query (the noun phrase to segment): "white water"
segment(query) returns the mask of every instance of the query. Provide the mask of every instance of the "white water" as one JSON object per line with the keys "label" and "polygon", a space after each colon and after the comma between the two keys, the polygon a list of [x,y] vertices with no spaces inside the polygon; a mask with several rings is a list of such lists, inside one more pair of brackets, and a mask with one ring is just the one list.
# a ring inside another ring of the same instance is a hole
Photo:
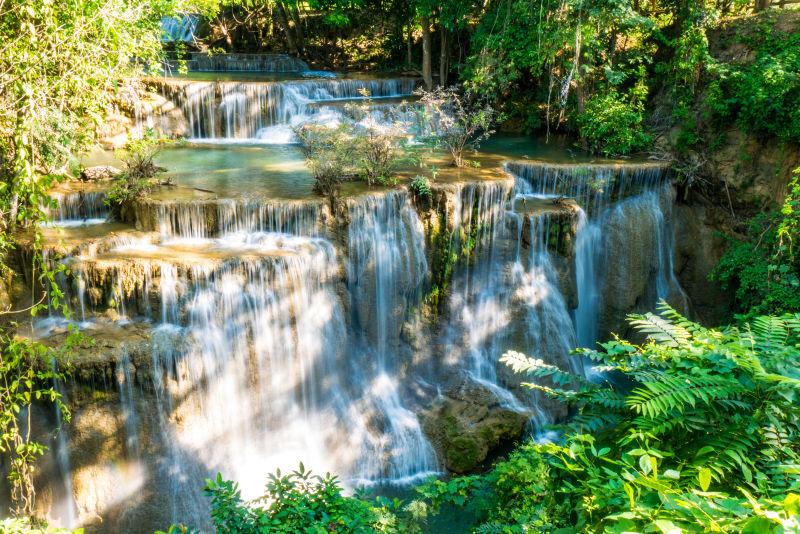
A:
{"label": "white water", "polygon": [[71,227],[105,223],[109,213],[108,207],[105,203],[106,197],[105,192],[95,191],[70,193],[56,193],[52,197],[56,207],[46,209],[51,219],[51,226]]}
{"label": "white water", "polygon": [[343,101],[359,101],[364,99],[362,92],[367,91],[372,99],[409,97],[417,84],[415,78],[388,78],[384,79],[323,79],[274,82],[217,81],[213,82],[165,82],[164,94],[181,109],[188,123],[188,137],[194,141],[225,143],[238,142],[274,144],[296,143],[292,128],[308,122],[335,125],[341,120],[344,112],[341,106],[325,105]]}

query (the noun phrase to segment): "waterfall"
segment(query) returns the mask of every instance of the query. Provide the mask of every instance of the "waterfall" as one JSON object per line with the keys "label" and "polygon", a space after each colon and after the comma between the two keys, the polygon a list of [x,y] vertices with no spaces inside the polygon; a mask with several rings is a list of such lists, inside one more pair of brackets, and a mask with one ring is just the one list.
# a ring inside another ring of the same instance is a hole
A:
{"label": "waterfall", "polygon": [[200,52],[192,52],[189,57],[188,67],[190,71],[245,72],[290,73],[308,71],[309,67],[307,63],[297,58],[284,54],[272,54],[238,53],[212,54]]}
{"label": "waterfall", "polygon": [[106,193],[102,191],[79,191],[77,192],[61,192],[54,194],[55,208],[46,209],[55,226],[77,226],[106,222],[109,212],[106,202]]}
{"label": "waterfall", "polygon": [[578,306],[575,312],[575,326],[578,342],[581,347],[593,348],[599,337],[598,317],[600,312],[599,269],[601,264],[602,238],[601,226],[597,221],[589,219],[585,211],[581,208],[578,215],[576,247],[576,270],[578,301]]}
{"label": "waterfall", "polygon": [[141,460],[141,450],[139,442],[139,423],[135,404],[134,391],[134,381],[131,362],[127,351],[123,350],[121,357],[116,366],[116,378],[119,390],[125,429],[126,433],[126,446],[129,457],[136,460]]}
{"label": "waterfall", "polygon": [[396,192],[366,196],[350,203],[348,241],[348,287],[355,331],[362,333],[358,342],[366,356],[357,370],[359,381],[367,385],[365,392],[377,409],[385,435],[380,441],[372,444],[372,450],[360,460],[358,471],[362,480],[388,482],[410,480],[438,471],[435,453],[425,437],[417,417],[401,403],[398,379],[400,372],[397,363],[400,358],[400,331],[410,307],[418,302],[427,272],[422,224],[406,193]]}
{"label": "waterfall", "polygon": [[[67,528],[75,528],[78,524],[78,514],[76,505],[73,495],[72,469],[63,419],[60,407],[55,404],[54,409],[56,422],[55,453],[62,484],[63,497],[57,508],[61,509],[58,513],[62,514],[62,524]],[[69,405],[69,401],[64,390],[63,385],[57,377],[58,370],[56,361],[54,358],[51,362],[51,369],[53,373],[53,389],[61,396],[61,400],[65,405]]]}
{"label": "waterfall", "polygon": [[188,124],[188,135],[192,140],[213,141],[241,141],[280,144],[294,142],[292,127],[310,121],[325,123],[337,123],[342,115],[342,110],[329,104],[349,100],[363,100],[362,91],[368,91],[372,99],[409,97],[418,83],[415,78],[386,78],[382,79],[339,79],[297,80],[278,82],[215,81],[211,82],[167,80],[162,82],[162,93],[181,109]]}
{"label": "waterfall", "polygon": [[[527,194],[549,197],[563,196],[575,199],[582,208],[579,212],[575,250],[578,306],[573,313],[578,342],[581,346],[592,347],[604,334],[598,318],[609,314],[602,308],[617,300],[632,280],[640,285],[649,284],[649,297],[646,302],[621,302],[619,308],[631,312],[635,305],[645,309],[652,309],[658,299],[667,299],[684,311],[689,304],[675,276],[672,263],[673,249],[672,228],[669,222],[672,213],[665,213],[662,205],[672,209],[672,189],[668,179],[668,167],[660,164],[596,164],[576,165],[529,162],[510,162],[505,168],[515,176],[517,189]],[[625,243],[645,237],[653,240],[652,247],[649,242],[637,253],[631,253]],[[648,259],[648,253],[655,253],[655,258]]]}

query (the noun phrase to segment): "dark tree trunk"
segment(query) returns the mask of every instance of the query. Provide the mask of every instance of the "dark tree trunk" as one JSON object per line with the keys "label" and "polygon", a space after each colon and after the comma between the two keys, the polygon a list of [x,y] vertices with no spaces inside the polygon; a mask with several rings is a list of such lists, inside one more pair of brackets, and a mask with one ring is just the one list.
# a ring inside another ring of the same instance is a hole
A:
{"label": "dark tree trunk", "polygon": [[428,17],[422,17],[421,19],[423,39],[423,47],[422,70],[423,79],[427,90],[431,91],[433,87],[432,70],[432,44],[430,26],[430,21]]}
{"label": "dark tree trunk", "polygon": [[304,33],[302,25],[302,22],[298,6],[294,6],[289,8],[289,12],[293,21],[297,47],[298,51],[301,55],[304,54],[305,49],[304,48]]}
{"label": "dark tree trunk", "polygon": [[441,87],[447,87],[448,82],[449,64],[448,31],[444,26],[440,26],[440,53],[439,76],[439,82]]}
{"label": "dark tree trunk", "polygon": [[407,33],[406,61],[407,65],[411,66],[413,63],[413,26],[409,20],[409,22]]}
{"label": "dark tree trunk", "polygon": [[287,16],[286,11],[282,3],[278,2],[276,5],[277,19],[286,37],[287,45],[290,52],[296,55],[300,53],[296,44],[292,30],[289,24],[289,20]]}

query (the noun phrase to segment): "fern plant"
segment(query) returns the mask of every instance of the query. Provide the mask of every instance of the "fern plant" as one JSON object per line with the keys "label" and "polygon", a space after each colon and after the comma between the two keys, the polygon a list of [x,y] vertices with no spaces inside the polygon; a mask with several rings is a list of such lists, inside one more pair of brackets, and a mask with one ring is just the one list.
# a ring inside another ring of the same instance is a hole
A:
{"label": "fern plant", "polygon": [[[473,503],[473,512],[479,520],[474,532],[773,532],[800,532],[800,427],[800,316],[761,317],[740,328],[709,329],[688,320],[662,302],[658,314],[631,315],[629,321],[648,340],[640,346],[615,337],[597,350],[576,350],[576,356],[591,361],[602,380],[589,380],[513,351],[505,354],[501,361],[532,378],[526,385],[570,405],[573,416],[559,428],[562,436],[558,443],[526,444],[487,474],[471,481],[463,500]],[[422,495],[434,504],[444,500],[458,506],[446,488],[460,483],[455,479],[440,488],[429,484]],[[526,472],[534,482],[517,484],[509,491],[509,480],[520,481]]]}

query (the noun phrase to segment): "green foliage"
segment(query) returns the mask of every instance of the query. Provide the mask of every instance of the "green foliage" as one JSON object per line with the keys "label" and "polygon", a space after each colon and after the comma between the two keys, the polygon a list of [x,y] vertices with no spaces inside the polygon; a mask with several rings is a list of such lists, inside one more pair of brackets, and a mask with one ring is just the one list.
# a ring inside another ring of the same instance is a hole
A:
{"label": "green foliage", "polygon": [[138,199],[151,190],[154,184],[154,177],[163,170],[154,164],[154,159],[161,149],[161,143],[151,131],[140,139],[132,139],[126,145],[124,150],[118,155],[125,164],[125,168],[121,174],[114,179],[112,186],[107,194],[107,203],[117,209],[124,203]]}
{"label": "green foliage", "polygon": [[409,188],[415,197],[419,199],[426,199],[430,200],[432,197],[432,192],[428,178],[421,175],[417,175],[410,181]]}
{"label": "green foliage", "polygon": [[300,464],[299,469],[283,476],[279,471],[269,477],[265,494],[251,502],[243,502],[236,483],[224,480],[220,474],[215,480],[206,480],[205,494],[211,499],[212,521],[217,532],[229,534],[284,533],[306,532],[319,534],[336,532],[357,534],[379,532],[384,533],[407,532],[412,534],[417,531],[417,520],[424,510],[411,505],[401,510],[402,502],[383,499],[370,503],[361,498],[343,496],[337,477],[327,474],[323,477],[314,475]]}
{"label": "green foliage", "polygon": [[693,324],[663,303],[660,314],[631,315],[631,324],[649,339],[642,347],[617,338],[601,345],[601,350],[582,350],[577,353],[624,387],[591,382],[515,352],[505,354],[503,361],[537,381],[527,385],[570,405],[576,416],[562,427],[563,437],[559,443],[525,444],[486,475],[425,484],[420,491],[435,509],[442,503],[468,505],[477,516],[476,532],[789,532],[797,531],[800,489],[800,316],[758,317],[750,324],[721,331]]}
{"label": "green foliage", "polygon": [[738,44],[751,49],[754,57],[751,61],[735,63],[715,63],[709,70],[711,77],[704,103],[707,112],[716,124],[736,123],[741,130],[760,135],[767,135],[794,142],[800,141],[800,32],[782,33],[773,29],[774,19],[769,19],[757,30],[737,36]]}
{"label": "green foliage", "polygon": [[333,128],[322,125],[312,124],[306,124],[294,130],[301,143],[301,147],[308,165],[315,179],[314,191],[331,199],[337,194],[342,182],[354,174],[353,164],[355,144],[350,135],[352,131],[346,123],[342,123]]}
{"label": "green foliage", "polygon": [[357,167],[360,177],[371,186],[376,183],[384,185],[395,185],[397,180],[395,173],[401,164],[415,161],[407,150],[407,137],[405,133],[405,123],[400,120],[396,113],[391,113],[387,121],[379,122],[372,109],[372,101],[367,89],[360,92],[364,98],[360,103],[346,107],[352,117],[352,122],[346,122],[347,130],[353,143],[353,151],[357,159]]}
{"label": "green foliage", "polygon": [[769,314],[800,311],[800,257],[797,253],[796,243],[800,240],[800,187],[798,181],[800,171],[796,171],[788,187],[788,193],[780,212],[757,215],[750,221],[744,237],[739,239],[729,238],[728,248],[711,274],[711,279],[720,282],[724,288],[734,291],[735,301],[735,312],[750,317],[760,314]]}
{"label": "green foliage", "polygon": [[647,89],[644,84],[640,84],[627,98],[621,95],[613,88],[597,94],[588,100],[584,111],[577,116],[578,129],[582,138],[592,152],[610,156],[628,155],[645,149],[651,144],[651,137],[644,131],[644,99]]}
{"label": "green foliage", "polygon": [[427,138],[431,145],[443,147],[451,154],[452,164],[458,167],[466,166],[471,163],[464,158],[464,152],[469,148],[476,149],[480,142],[494,133],[491,129],[495,114],[494,110],[489,104],[482,104],[469,98],[454,87],[446,88],[439,87],[431,91],[420,89],[417,93],[419,97],[421,122],[424,126],[423,138]]}
{"label": "green foliage", "polygon": [[63,367],[67,365],[68,356],[80,336],[72,330],[65,343],[56,350],[25,338],[19,338],[2,328],[0,332],[0,344],[3,348],[0,354],[0,453],[8,457],[8,475],[14,514],[23,517],[31,517],[34,510],[35,491],[34,487],[35,461],[47,450],[46,446],[33,440],[29,431],[32,414],[30,408],[33,402],[52,402],[61,413],[64,421],[69,421],[70,413],[59,392],[53,387],[53,380],[63,380],[64,374],[59,369],[57,362]]}
{"label": "green foliage", "polygon": [[364,90],[362,103],[347,106],[348,117],[334,127],[310,123],[295,128],[307,163],[315,178],[315,192],[331,198],[337,194],[342,182],[357,177],[369,184],[396,185],[396,173],[401,164],[417,162],[407,150],[407,138],[404,131],[404,124],[395,117],[386,124],[378,121],[371,109],[372,102],[369,93]]}
{"label": "green foliage", "polygon": [[9,518],[0,520],[0,532],[7,534],[83,534],[84,530],[81,528],[71,531],[66,529],[51,527],[45,524],[37,524],[26,518]]}

